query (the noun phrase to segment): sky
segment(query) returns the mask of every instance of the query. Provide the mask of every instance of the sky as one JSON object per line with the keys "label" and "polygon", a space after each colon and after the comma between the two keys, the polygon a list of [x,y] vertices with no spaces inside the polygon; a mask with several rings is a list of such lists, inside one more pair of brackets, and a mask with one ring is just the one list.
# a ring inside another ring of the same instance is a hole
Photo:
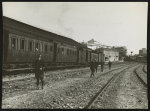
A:
{"label": "sky", "polygon": [[71,38],[79,42],[86,42],[93,39],[99,42],[104,45],[111,46],[126,46],[128,54],[130,54],[132,50],[134,55],[139,53],[139,49],[143,48],[147,48],[147,24],[148,2],[83,2],[27,2],[2,2],[3,17],[5,16],[39,28],[61,35]]}

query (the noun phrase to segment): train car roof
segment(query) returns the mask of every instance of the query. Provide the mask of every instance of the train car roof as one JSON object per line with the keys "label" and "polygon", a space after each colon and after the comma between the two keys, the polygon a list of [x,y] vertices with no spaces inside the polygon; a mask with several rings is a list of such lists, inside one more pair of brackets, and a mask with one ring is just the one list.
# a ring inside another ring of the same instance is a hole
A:
{"label": "train car roof", "polygon": [[80,48],[84,48],[88,49],[86,47],[74,40],[70,38],[62,36],[63,35],[60,35],[44,30],[30,25],[19,21],[13,19],[5,16],[3,16],[3,27],[5,27],[5,25],[11,27],[16,27],[14,28],[20,30],[24,31],[23,30],[30,33],[35,33],[35,31],[37,35],[37,33],[40,34],[45,34],[43,35],[42,36],[47,39],[51,39],[62,42],[65,42],[69,44],[74,45]]}

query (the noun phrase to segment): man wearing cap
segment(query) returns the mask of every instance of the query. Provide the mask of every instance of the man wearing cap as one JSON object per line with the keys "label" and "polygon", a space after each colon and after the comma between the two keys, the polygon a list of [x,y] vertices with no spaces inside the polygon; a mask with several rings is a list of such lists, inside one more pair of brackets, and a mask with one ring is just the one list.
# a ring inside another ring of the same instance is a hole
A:
{"label": "man wearing cap", "polygon": [[35,63],[35,76],[37,80],[37,87],[39,90],[39,81],[40,79],[42,84],[42,88],[43,90],[44,82],[44,63],[42,59],[42,56],[40,55],[39,54],[38,58]]}
{"label": "man wearing cap", "polygon": [[95,65],[94,61],[95,60],[91,61],[90,66],[91,72],[91,76],[90,77],[94,76],[95,70]]}
{"label": "man wearing cap", "polygon": [[99,64],[96,60],[95,58],[95,71],[97,74],[97,69]]}

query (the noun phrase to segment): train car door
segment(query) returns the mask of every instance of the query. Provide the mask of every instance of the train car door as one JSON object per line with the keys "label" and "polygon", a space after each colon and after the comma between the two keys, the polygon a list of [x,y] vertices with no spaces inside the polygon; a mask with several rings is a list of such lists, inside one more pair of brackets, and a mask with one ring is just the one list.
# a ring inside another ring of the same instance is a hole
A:
{"label": "train car door", "polygon": [[3,30],[3,63],[6,63],[8,53],[8,49],[9,39],[9,32],[7,30]]}
{"label": "train car door", "polygon": [[90,53],[90,63],[92,59],[91,56],[91,51]]}
{"label": "train car door", "polygon": [[79,48],[77,48],[77,61],[75,62],[79,63]]}
{"label": "train car door", "polygon": [[86,50],[86,62],[88,62],[88,50]]}
{"label": "train car door", "polygon": [[57,43],[54,43],[54,49],[53,58],[53,62],[56,62],[57,54]]}

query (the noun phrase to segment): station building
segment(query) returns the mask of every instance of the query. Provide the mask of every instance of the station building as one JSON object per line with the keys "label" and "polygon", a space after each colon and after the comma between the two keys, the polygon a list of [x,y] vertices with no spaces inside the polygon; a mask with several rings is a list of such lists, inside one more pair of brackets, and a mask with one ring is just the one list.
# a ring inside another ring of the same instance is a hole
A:
{"label": "station building", "polygon": [[103,54],[104,56],[104,61],[107,62],[112,61],[110,62],[115,62],[119,61],[119,51],[115,50],[117,49],[109,48],[98,48],[100,49],[96,49],[96,51]]}

